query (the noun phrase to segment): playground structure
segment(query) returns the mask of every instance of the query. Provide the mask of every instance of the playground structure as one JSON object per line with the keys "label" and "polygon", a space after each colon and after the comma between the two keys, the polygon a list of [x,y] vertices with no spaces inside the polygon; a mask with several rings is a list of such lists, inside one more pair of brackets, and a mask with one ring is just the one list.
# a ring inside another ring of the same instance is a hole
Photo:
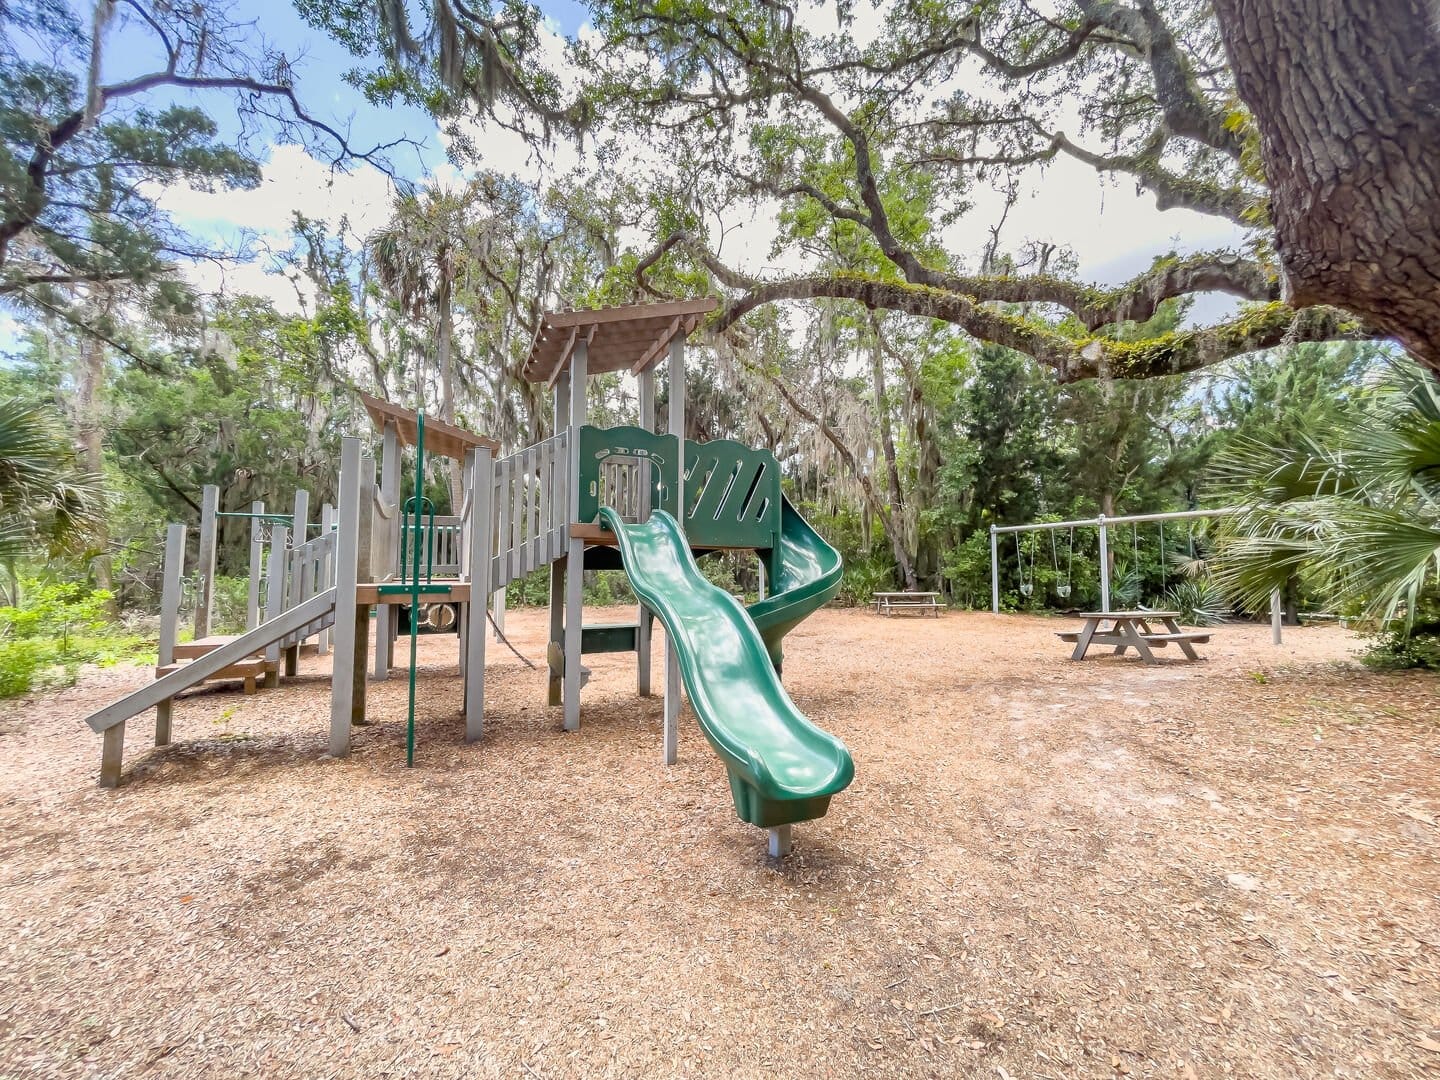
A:
{"label": "playground structure", "polygon": [[[666,629],[662,759],[675,762],[681,693],[687,692],[704,734],[726,765],[737,815],[768,832],[771,854],[789,851],[791,825],[821,816],[854,774],[844,744],[816,727],[794,707],[780,682],[784,635],[839,590],[841,559],[781,494],[779,465],[771,453],[726,440],[698,443],[685,439],[685,340],[716,301],[699,300],[545,314],[523,372],[552,390],[555,422],[552,435],[503,458],[494,441],[370,396],[363,403],[381,438],[379,469],[357,436],[342,439],[338,502],[320,536],[297,543],[304,514],[300,501],[290,523],[265,521],[272,533],[268,560],[251,550],[255,622],[233,638],[213,639],[184,665],[161,664],[156,681],[86,718],[103,737],[101,785],[119,784],[125,721],[155,707],[157,746],[170,741],[174,695],[246,662],[280,663],[292,674],[301,642],[327,632],[333,652],[329,752],[337,758],[350,753],[352,726],[366,721],[366,682],[391,676],[401,605],[416,613],[441,604],[457,613],[466,742],[484,736],[487,600],[515,579],[550,568],[549,705],[562,707],[565,731],[580,730],[584,653],[636,652],[638,694],[649,697],[651,642],[655,617]],[[641,601],[635,622],[585,626],[582,617],[582,576],[585,569],[624,569]],[[400,491],[402,452],[415,450],[417,478],[429,453],[460,463],[459,512],[437,517],[419,490],[407,500]],[[763,597],[747,608],[703,579],[694,559],[719,550],[752,552],[762,565]],[[638,379],[638,425],[601,429],[586,424],[588,379],[612,371]],[[668,420],[665,434],[656,433],[655,368],[668,361]],[[177,613],[180,573],[167,546],[167,613]],[[209,567],[202,536],[201,605],[214,570],[212,514]],[[255,566],[267,561],[263,610]],[[168,530],[184,553],[184,525]],[[273,683],[279,672],[263,666],[257,673]]]}
{"label": "playground structure", "polygon": [[[1073,533],[1076,528],[1097,528],[1099,541],[1100,612],[1111,612],[1110,529],[1128,524],[1134,529],[1143,523],[1159,523],[1162,562],[1164,553],[1164,523],[1216,518],[1236,514],[1239,508],[1226,508],[1118,516],[1100,515],[1094,518],[990,527],[990,556],[993,614],[1000,612],[999,559],[999,536],[1014,535],[1017,539],[1016,557],[1020,565],[1021,589],[1027,596],[1023,554],[1017,544],[1021,533],[1048,532],[1052,538],[1051,551],[1058,577],[1059,555],[1052,539],[1059,530],[1070,530],[1068,558],[1072,562],[1074,548]],[[1282,645],[1282,612],[1280,595],[1278,591],[1271,594],[1270,611],[1273,645]],[[1062,599],[1068,599],[1072,586],[1071,570],[1068,562],[1064,582],[1057,590]],[[1034,588],[1034,547],[1031,548],[1029,584]],[[1138,533],[1134,541],[1138,548]]]}

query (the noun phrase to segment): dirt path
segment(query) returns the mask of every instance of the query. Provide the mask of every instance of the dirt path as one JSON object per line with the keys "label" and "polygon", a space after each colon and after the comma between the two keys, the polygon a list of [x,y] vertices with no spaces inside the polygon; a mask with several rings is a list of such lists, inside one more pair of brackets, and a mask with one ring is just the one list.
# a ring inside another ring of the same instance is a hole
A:
{"label": "dirt path", "polygon": [[[380,685],[349,760],[325,758],[326,664],[311,657],[301,678],[256,697],[206,692],[176,707],[176,746],[147,753],[143,723],[131,723],[126,785],[114,793],[93,788],[100,744],[78,718],[146,677],[134,668],[94,673],[71,691],[0,707],[0,1077],[624,1076],[1409,1077],[1440,1067],[1439,681],[1430,676],[1369,674],[1347,660],[1355,641],[1338,628],[1296,630],[1275,650],[1264,627],[1226,627],[1206,649],[1207,663],[1150,669],[1120,658],[1069,664],[1048,620],[980,615],[884,620],[856,611],[823,611],[792,636],[785,673],[796,703],[853,749],[857,778],[822,821],[797,827],[795,855],[772,863],[759,833],[735,820],[722,768],[691,721],[683,719],[679,765],[660,766],[660,700],[634,697],[633,657],[593,656],[582,732],[566,736],[543,702],[544,675],[492,648],[487,736],[476,748],[462,746],[453,638],[424,640],[418,768],[404,770],[403,678]],[[510,612],[517,647],[541,658],[543,614]]]}

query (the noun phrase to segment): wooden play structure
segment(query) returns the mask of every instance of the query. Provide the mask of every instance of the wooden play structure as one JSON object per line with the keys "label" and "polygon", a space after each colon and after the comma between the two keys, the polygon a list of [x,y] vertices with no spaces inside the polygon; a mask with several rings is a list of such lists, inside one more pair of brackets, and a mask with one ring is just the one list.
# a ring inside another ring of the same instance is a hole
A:
{"label": "wooden play structure", "polygon": [[[274,682],[309,637],[325,634],[333,654],[329,751],[338,758],[350,752],[352,727],[366,718],[366,682],[391,676],[402,604],[415,623],[431,605],[457,612],[466,741],[480,740],[484,732],[487,599],[517,579],[548,566],[550,578],[549,704],[562,707],[565,730],[580,730],[585,652],[636,652],[638,694],[649,696],[652,630],[657,615],[666,625],[662,759],[675,761],[682,684],[706,735],[729,769],[737,811],[744,820],[771,831],[771,852],[788,851],[790,824],[820,816],[854,773],[846,749],[795,710],[779,681],[782,637],[840,587],[840,558],[784,499],[774,456],[729,440],[699,443],[685,439],[685,340],[716,302],[704,299],[545,314],[523,372],[554,395],[552,435],[503,458],[495,441],[367,395],[363,402],[379,437],[379,467],[359,436],[343,439],[337,506],[323,511],[319,536],[308,540],[302,498],[287,521],[269,519],[259,506],[251,572],[256,619],[242,635],[211,638],[206,616],[197,616],[196,647],[175,643],[184,525],[170,526],[158,680],[87,718],[103,737],[101,784],[119,783],[125,721],[155,707],[157,746],[170,741],[174,695],[209,679],[231,677]],[[440,455],[460,464],[459,513],[441,517],[401,491],[402,455],[413,447],[417,457]],[[582,617],[582,573],[586,569],[625,569],[643,600],[634,622],[585,626]],[[764,570],[765,596],[747,609],[703,580],[694,556],[720,550],[753,551]],[[616,371],[638,379],[638,425],[603,429],[587,425],[587,380]],[[667,431],[656,432],[656,368],[668,363]],[[200,603],[214,572],[212,512],[208,547],[202,519]],[[268,526],[268,556],[261,551],[261,524]]]}

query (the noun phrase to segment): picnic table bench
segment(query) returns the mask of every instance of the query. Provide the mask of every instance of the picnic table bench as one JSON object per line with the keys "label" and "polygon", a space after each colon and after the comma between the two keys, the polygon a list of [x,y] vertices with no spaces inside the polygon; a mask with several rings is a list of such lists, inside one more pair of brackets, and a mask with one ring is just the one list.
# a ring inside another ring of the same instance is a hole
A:
{"label": "picnic table bench", "polygon": [[[1084,623],[1081,630],[1057,632],[1061,640],[1076,644],[1071,659],[1082,660],[1092,645],[1114,646],[1114,655],[1122,655],[1131,647],[1147,663],[1156,663],[1154,651],[1174,643],[1189,661],[1201,659],[1193,646],[1210,642],[1209,632],[1185,632],[1177,622],[1181,612],[1152,611],[1081,613]],[[1152,623],[1164,628],[1152,629]]]}
{"label": "picnic table bench", "polygon": [[933,612],[937,617],[944,607],[939,601],[939,592],[878,592],[873,594],[874,613],[888,616],[897,612]]}

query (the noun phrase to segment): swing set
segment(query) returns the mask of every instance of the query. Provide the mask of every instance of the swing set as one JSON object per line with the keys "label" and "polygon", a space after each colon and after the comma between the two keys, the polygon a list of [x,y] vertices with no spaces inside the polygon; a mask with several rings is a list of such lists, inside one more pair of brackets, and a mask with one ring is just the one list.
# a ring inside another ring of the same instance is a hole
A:
{"label": "swing set", "polygon": [[[1020,594],[1027,598],[1033,596],[1036,588],[1035,563],[1040,542],[1036,532],[1049,532],[1056,597],[1067,601],[1073,593],[1073,569],[1076,529],[1098,528],[1101,612],[1111,612],[1111,530],[1130,524],[1134,565],[1139,567],[1141,546],[1139,525],[1158,522],[1160,529],[1159,550],[1163,580],[1165,559],[1165,523],[1176,521],[1191,521],[1234,514],[1239,510],[1232,508],[1118,516],[1007,526],[990,526],[992,612],[1000,613],[999,536],[1006,534],[1014,535]],[[1271,599],[1272,641],[1281,644],[1281,611],[1278,591]],[[1056,534],[1063,530],[1069,535],[1062,577],[1059,553],[1062,549]],[[1030,534],[1028,545],[1022,545],[1021,534]],[[1193,530],[1190,536],[1190,554],[1194,554]]]}

